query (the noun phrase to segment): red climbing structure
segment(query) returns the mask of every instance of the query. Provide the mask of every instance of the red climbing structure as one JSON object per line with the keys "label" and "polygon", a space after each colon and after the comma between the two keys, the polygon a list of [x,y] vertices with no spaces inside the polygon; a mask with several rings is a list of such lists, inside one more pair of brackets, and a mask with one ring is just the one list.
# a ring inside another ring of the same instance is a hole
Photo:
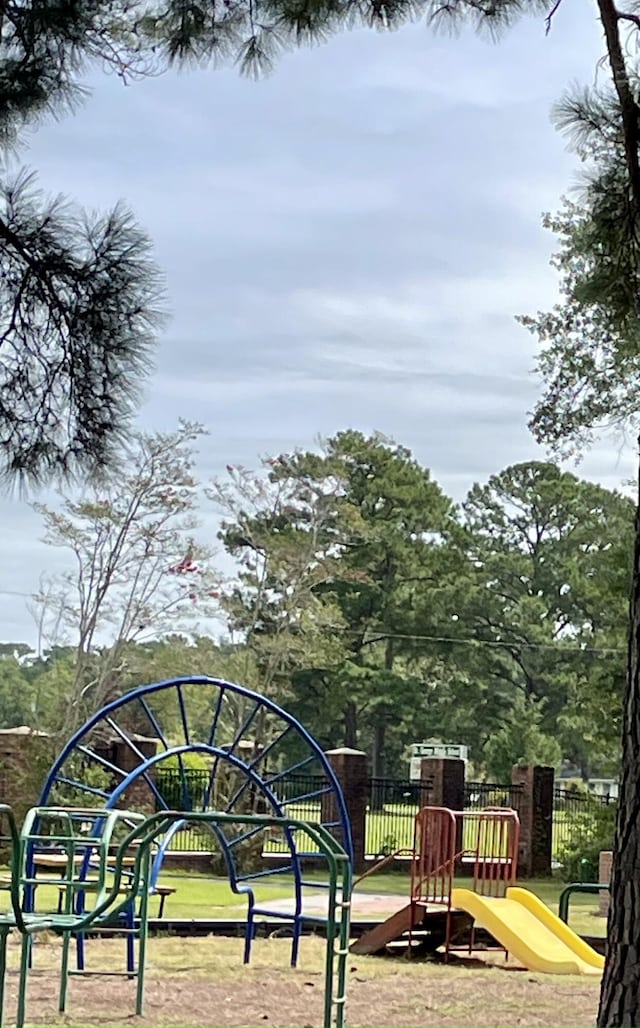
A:
{"label": "red climbing structure", "polygon": [[519,837],[519,819],[514,809],[490,808],[481,811],[465,812],[439,807],[425,807],[418,812],[415,819],[413,852],[411,856],[410,899],[407,905],[384,922],[362,935],[351,947],[353,952],[362,954],[379,952],[392,943],[404,939],[410,953],[417,942],[434,949],[444,944],[446,956],[451,951],[458,926],[469,927],[469,918],[452,907],[452,892],[456,878],[481,896],[500,897],[516,880]]}

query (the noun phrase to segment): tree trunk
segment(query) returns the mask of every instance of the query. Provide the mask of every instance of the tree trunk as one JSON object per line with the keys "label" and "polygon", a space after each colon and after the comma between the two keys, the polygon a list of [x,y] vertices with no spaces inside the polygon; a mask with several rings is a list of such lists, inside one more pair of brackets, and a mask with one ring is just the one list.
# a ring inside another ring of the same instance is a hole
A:
{"label": "tree trunk", "polygon": [[345,747],[356,749],[358,748],[358,717],[356,705],[352,702],[348,702],[345,706],[343,711],[344,719],[344,743]]}
{"label": "tree trunk", "polygon": [[384,755],[386,728],[386,724],[383,719],[376,723],[374,730],[373,748],[372,759],[372,776],[376,778],[380,778],[384,777],[385,768],[384,765]]}
{"label": "tree trunk", "polygon": [[637,507],[632,586],[630,605],[630,627],[628,647],[628,665],[623,714],[622,767],[614,845],[610,909],[608,925],[608,948],[597,1023],[602,1028],[630,1028],[640,1025],[640,665],[640,494]]}

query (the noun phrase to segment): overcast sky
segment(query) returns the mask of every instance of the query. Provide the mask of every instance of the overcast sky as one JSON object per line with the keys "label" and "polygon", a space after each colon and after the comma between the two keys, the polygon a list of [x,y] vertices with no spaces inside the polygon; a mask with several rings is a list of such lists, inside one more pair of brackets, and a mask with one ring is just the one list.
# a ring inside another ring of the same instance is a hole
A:
{"label": "overcast sky", "polygon": [[[550,106],[572,80],[591,82],[603,47],[592,11],[566,0],[546,38],[542,18],[527,20],[497,47],[468,35],[458,40],[434,36],[422,25],[389,36],[357,30],[319,48],[286,55],[270,78],[254,83],[229,70],[172,74],[124,88],[113,76],[95,78],[92,96],[77,116],[38,129],[25,156],[48,191],[65,193],[91,208],[105,208],[121,198],[131,205],[155,242],[157,259],[165,272],[172,319],[162,337],[140,420],[145,427],[172,429],[180,416],[202,421],[212,430],[200,455],[203,476],[215,475],[227,462],[251,465],[259,454],[313,443],[316,436],[349,427],[382,431],[409,446],[454,498],[509,463],[541,456],[525,425],[540,386],[531,374],[535,342],[514,320],[514,314],[545,309],[555,299],[555,274],[547,265],[553,242],[539,220],[577,180],[578,165],[550,124]],[[25,501],[2,500],[0,638],[33,640],[33,627],[22,595],[36,589],[41,571],[62,567],[63,556],[39,543],[40,523]],[[629,454],[603,443],[592,452],[580,472],[613,487],[634,474]]]}

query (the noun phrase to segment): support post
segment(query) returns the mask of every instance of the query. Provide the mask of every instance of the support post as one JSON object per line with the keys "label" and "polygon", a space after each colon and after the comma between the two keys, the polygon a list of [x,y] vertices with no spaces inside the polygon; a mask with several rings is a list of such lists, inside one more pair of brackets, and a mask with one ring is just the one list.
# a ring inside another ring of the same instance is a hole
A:
{"label": "support post", "polygon": [[422,805],[428,805],[444,807],[453,810],[460,811],[464,809],[465,783],[465,762],[459,759],[426,757],[421,759],[420,770]]}
{"label": "support post", "polygon": [[[357,874],[365,868],[366,840],[366,823],[368,792],[368,760],[365,752],[345,747],[327,751],[325,754],[342,789],[347,813],[351,826],[354,854],[354,869]],[[322,822],[331,822],[340,819],[333,794],[328,794],[322,797]]]}
{"label": "support post", "polygon": [[520,830],[520,839],[518,859],[518,874],[523,877],[544,877],[551,874],[553,817],[554,779],[554,769],[550,767],[537,766],[514,766],[512,770],[512,784],[522,787],[519,806]]}
{"label": "support post", "polygon": [[[443,807],[456,811],[463,811],[465,799],[465,762],[461,759],[445,757],[440,758],[432,757],[423,757],[420,762],[421,780],[421,804],[425,805]],[[461,852],[463,844],[463,821],[459,817],[456,828],[456,852]]]}
{"label": "support post", "polygon": [[17,820],[21,822],[27,810],[36,804],[48,769],[55,753],[55,747],[47,733],[34,730],[26,725],[14,728],[0,729],[0,801],[8,804],[12,807]]}

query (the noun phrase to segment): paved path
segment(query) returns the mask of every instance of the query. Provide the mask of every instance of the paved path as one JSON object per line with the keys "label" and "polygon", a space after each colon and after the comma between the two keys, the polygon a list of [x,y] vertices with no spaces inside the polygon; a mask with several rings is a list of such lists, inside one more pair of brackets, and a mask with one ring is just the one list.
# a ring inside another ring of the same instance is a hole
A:
{"label": "paved path", "polygon": [[[352,918],[355,919],[374,915],[386,917],[405,906],[408,902],[408,897],[395,894],[372,894],[355,892],[352,898]],[[303,891],[303,911],[310,914],[325,914],[327,909],[327,891],[313,889]],[[288,898],[262,902],[273,910],[285,912],[293,912],[295,905],[294,900]]]}

